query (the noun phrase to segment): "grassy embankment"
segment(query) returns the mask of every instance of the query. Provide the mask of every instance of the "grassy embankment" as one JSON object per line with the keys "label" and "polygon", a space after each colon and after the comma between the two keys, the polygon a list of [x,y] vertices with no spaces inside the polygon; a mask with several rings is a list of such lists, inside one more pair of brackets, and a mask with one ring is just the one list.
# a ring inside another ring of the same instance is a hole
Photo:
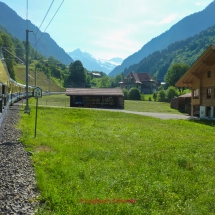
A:
{"label": "grassy embankment", "polygon": [[[59,83],[59,80],[55,80],[55,82],[53,77],[49,78],[43,71],[37,71],[37,86],[38,86],[44,91],[49,90],[52,92],[63,92],[66,90],[61,87],[61,83]],[[24,65],[16,65],[14,68],[17,82],[22,83],[26,83],[26,69]],[[35,65],[29,65],[29,85],[31,86],[35,86]],[[58,81],[58,85],[56,84]]]}
{"label": "grassy embankment", "polygon": [[82,109],[48,108],[40,107],[38,113],[38,123],[37,138],[34,140],[34,109],[32,106],[31,115],[22,115],[19,126],[23,133],[21,140],[33,154],[32,159],[36,171],[38,186],[41,192],[40,200],[43,204],[45,214],[156,214],[215,214],[215,194],[214,190],[215,184],[215,146],[214,136],[215,128],[211,121],[205,124],[198,121],[172,120],[160,120],[154,118],[114,112],[103,112],[94,110]]}

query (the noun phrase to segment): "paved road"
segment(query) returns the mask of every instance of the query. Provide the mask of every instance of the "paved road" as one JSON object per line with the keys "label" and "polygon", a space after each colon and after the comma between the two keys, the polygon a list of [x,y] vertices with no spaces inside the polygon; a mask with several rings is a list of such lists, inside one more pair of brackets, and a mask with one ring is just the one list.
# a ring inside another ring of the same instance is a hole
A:
{"label": "paved road", "polygon": [[[108,109],[92,108],[88,108],[91,109],[105,111],[123,112],[125,113],[141,115],[153,117],[166,120],[171,119],[183,119],[187,120],[192,119],[199,119],[196,117],[192,117],[188,115],[178,114],[161,113],[145,112],[130,111],[126,110],[116,109]],[[62,108],[61,106],[57,107],[59,106],[50,106],[48,107],[58,108]],[[70,107],[63,107],[66,108],[72,108]],[[20,105],[22,104],[20,103],[16,103]],[[47,107],[47,105],[43,105],[46,107]],[[72,107],[75,108],[77,107]],[[42,104],[41,106],[43,106]],[[86,107],[85,109],[87,109]]]}
{"label": "paved road", "polygon": [[174,114],[162,113],[158,113],[144,112],[140,112],[124,110],[114,109],[98,109],[96,110],[110,111],[121,112],[133,114],[148,116],[157,118],[166,120],[171,119],[187,119],[185,120],[194,119],[199,119],[196,117],[192,117],[188,115],[178,114]]}

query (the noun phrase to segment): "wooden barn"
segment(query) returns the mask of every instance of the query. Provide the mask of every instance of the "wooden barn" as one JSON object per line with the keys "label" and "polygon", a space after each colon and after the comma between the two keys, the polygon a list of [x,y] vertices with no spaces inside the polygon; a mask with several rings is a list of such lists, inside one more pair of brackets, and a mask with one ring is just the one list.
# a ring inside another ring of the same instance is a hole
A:
{"label": "wooden barn", "polygon": [[170,106],[171,108],[179,110],[180,112],[187,113],[190,115],[191,113],[191,93],[187,93],[187,94],[182,95],[176,98],[173,98],[171,101]]}
{"label": "wooden barn", "polygon": [[65,94],[66,96],[70,96],[70,107],[79,107],[98,108],[109,108],[124,109],[124,94],[122,90],[123,89],[115,88],[67,88]]}

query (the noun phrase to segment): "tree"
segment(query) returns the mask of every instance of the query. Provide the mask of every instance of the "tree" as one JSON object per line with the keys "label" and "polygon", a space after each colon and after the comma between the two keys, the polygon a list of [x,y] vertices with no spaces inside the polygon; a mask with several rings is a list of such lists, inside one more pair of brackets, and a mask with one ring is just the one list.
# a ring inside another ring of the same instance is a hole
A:
{"label": "tree", "polygon": [[[16,48],[15,53],[16,51],[16,56],[23,61],[25,61],[25,48],[22,42],[18,40],[17,40],[15,44]],[[21,63],[17,58],[16,61],[17,63]]]}
{"label": "tree", "polygon": [[106,88],[110,87],[110,78],[108,76],[104,76],[99,80],[101,80],[99,86],[101,88]]}
{"label": "tree", "polygon": [[8,51],[7,52],[4,48],[3,51],[3,53],[7,67],[9,73],[11,78],[15,80],[15,75],[13,66],[14,64],[13,56],[9,53],[10,51],[13,54],[15,54],[14,49],[14,45],[12,39],[7,34],[3,33],[1,33],[0,36],[1,40],[0,41],[0,46],[4,47],[8,47],[7,48]]}
{"label": "tree", "polygon": [[154,101],[158,100],[157,99],[157,94],[159,93],[155,92],[154,91],[153,96]]}
{"label": "tree", "polygon": [[141,100],[141,95],[139,90],[137,89],[139,88],[133,87],[129,90],[129,99],[132,100]]}
{"label": "tree", "polygon": [[157,96],[157,101],[160,102],[165,102],[166,98],[165,90],[161,89],[162,90],[158,91]]}
{"label": "tree", "polygon": [[169,67],[167,72],[165,78],[166,83],[170,86],[174,86],[175,84],[189,68],[189,65],[182,63],[175,63],[177,64],[173,64]]}
{"label": "tree", "polygon": [[81,62],[81,61],[78,60],[76,61],[75,62],[70,64],[69,69],[69,75],[66,81],[66,84],[69,85],[77,87],[84,86],[85,86],[87,78],[87,75],[85,70]]}
{"label": "tree", "polygon": [[124,100],[128,100],[129,98],[129,94],[128,90],[124,89],[122,90],[124,94]]}
{"label": "tree", "polygon": [[124,78],[124,77],[123,73],[116,75],[115,80],[115,86],[119,86],[119,82],[121,82]]}
{"label": "tree", "polygon": [[170,102],[172,98],[177,97],[178,96],[178,92],[176,88],[172,86],[171,86],[167,89],[166,94],[166,101]]}

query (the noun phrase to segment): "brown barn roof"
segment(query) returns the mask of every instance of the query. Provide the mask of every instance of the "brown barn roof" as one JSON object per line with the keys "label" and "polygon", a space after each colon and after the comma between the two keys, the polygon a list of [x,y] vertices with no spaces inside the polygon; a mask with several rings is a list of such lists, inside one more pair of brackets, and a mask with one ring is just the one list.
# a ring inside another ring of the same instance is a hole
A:
{"label": "brown barn roof", "polygon": [[98,96],[124,96],[122,89],[118,88],[67,88],[65,94],[65,95],[70,96]]}
{"label": "brown barn roof", "polygon": [[184,94],[178,97],[183,98],[190,98],[191,96],[191,92]]}

